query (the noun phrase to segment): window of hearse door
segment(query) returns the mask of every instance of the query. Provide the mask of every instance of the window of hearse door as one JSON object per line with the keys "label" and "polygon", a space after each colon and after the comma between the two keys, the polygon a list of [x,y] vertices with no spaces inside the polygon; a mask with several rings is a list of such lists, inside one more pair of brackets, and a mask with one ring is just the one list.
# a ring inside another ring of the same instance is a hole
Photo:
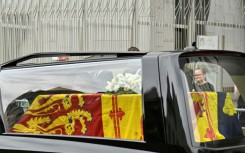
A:
{"label": "window of hearse door", "polygon": [[245,127],[245,59],[243,54],[224,54],[218,55],[215,52],[213,56],[206,56],[205,53],[201,54],[202,53],[192,53],[190,57],[186,54],[180,55],[180,66],[185,75],[184,83],[186,84],[188,101],[188,115],[190,119],[190,124],[193,143],[198,146],[215,147],[222,147],[244,145],[245,143],[244,139]]}
{"label": "window of hearse door", "polygon": [[1,92],[3,111],[5,114],[5,127],[9,133],[47,134],[58,135],[88,136],[110,138],[137,140],[139,141],[144,140],[142,118],[142,102],[141,93],[142,87],[141,62],[141,58],[136,57],[129,59],[123,59],[100,61],[72,63],[26,67],[2,70],[0,74]]}

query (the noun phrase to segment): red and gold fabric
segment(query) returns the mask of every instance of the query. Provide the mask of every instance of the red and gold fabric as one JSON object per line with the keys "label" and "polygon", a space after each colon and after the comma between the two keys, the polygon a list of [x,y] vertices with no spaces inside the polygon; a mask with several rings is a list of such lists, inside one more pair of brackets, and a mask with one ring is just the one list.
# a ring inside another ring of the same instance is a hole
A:
{"label": "red and gold fabric", "polygon": [[41,95],[37,96],[30,106],[17,123],[11,128],[11,132],[43,134],[77,135],[93,136],[113,138],[130,139],[139,140],[143,139],[142,114],[142,106],[141,95],[134,94],[128,95],[114,95],[92,94],[56,94],[52,95]]}
{"label": "red and gold fabric", "polygon": [[217,110],[218,105],[217,100],[217,93],[215,92],[193,92],[195,93],[191,93],[194,109],[196,116],[196,118],[195,125],[193,125],[194,129],[194,133],[195,139],[198,142],[203,142],[215,140],[224,139],[224,137],[218,130],[218,115]]}
{"label": "red and gold fabric", "polygon": [[104,137],[113,138],[131,139],[138,140],[143,140],[142,113],[142,108],[141,95],[135,94],[127,94],[123,95],[117,95],[119,96],[111,95],[102,95],[102,117],[103,121]]}
{"label": "red and gold fabric", "polygon": [[234,105],[231,97],[229,93],[219,92],[192,92],[191,94],[192,102],[190,103],[191,107],[192,125],[193,125],[195,141],[198,142],[205,142],[224,139],[229,138],[240,136],[242,135],[241,127],[239,123]]}

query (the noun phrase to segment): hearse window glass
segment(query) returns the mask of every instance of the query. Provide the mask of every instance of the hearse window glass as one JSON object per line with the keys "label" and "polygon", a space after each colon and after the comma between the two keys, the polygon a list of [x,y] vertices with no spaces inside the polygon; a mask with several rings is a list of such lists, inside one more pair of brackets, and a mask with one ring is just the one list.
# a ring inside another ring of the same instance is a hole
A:
{"label": "hearse window glass", "polygon": [[185,81],[189,101],[188,103],[190,122],[191,131],[193,131],[192,136],[193,142],[197,145],[209,147],[222,147],[236,145],[244,145],[245,121],[245,101],[244,103],[245,95],[245,61],[244,57],[220,56],[200,56],[198,57],[194,56],[187,58],[181,58],[180,61],[182,69],[185,75]]}
{"label": "hearse window glass", "polygon": [[142,84],[141,59],[129,59],[127,60],[120,60],[70,64],[47,66],[38,67],[2,70],[0,74],[2,108],[5,116],[5,128],[10,133],[52,134],[63,135],[92,136],[99,137],[125,139],[138,140],[143,140],[142,107],[142,101],[141,96]]}

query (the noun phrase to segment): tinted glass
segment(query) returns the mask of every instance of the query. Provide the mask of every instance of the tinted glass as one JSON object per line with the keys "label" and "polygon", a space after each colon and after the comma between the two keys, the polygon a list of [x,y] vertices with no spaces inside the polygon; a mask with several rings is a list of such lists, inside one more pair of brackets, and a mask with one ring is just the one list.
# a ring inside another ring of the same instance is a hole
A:
{"label": "tinted glass", "polygon": [[196,56],[181,58],[180,61],[182,69],[185,75],[185,82],[187,86],[187,92],[189,100],[188,104],[189,112],[189,116],[191,121],[190,126],[193,132],[192,137],[194,144],[198,146],[217,147],[224,147],[236,145],[244,145],[245,121],[245,103],[243,99],[245,99],[245,58],[240,56],[226,56]]}
{"label": "tinted glass", "polygon": [[141,59],[130,59],[126,60],[119,60],[83,63],[57,65],[19,68],[2,70],[0,76],[2,107],[5,117],[5,126],[8,132],[40,134],[49,134],[91,136],[126,139],[143,140],[142,115],[142,108],[141,91],[142,87],[141,76]]}

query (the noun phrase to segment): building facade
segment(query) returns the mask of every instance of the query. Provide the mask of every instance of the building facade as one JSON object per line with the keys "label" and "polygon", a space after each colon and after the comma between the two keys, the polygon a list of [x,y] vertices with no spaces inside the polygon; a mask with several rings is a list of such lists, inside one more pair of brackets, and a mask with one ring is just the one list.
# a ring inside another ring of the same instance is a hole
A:
{"label": "building facade", "polygon": [[245,0],[119,0],[20,0],[0,0],[0,63],[25,55],[38,52],[65,52],[69,51],[73,52],[92,51],[126,51],[130,46],[135,46],[142,51],[156,51],[179,50],[189,46],[201,36],[222,36],[222,49],[245,52]]}

